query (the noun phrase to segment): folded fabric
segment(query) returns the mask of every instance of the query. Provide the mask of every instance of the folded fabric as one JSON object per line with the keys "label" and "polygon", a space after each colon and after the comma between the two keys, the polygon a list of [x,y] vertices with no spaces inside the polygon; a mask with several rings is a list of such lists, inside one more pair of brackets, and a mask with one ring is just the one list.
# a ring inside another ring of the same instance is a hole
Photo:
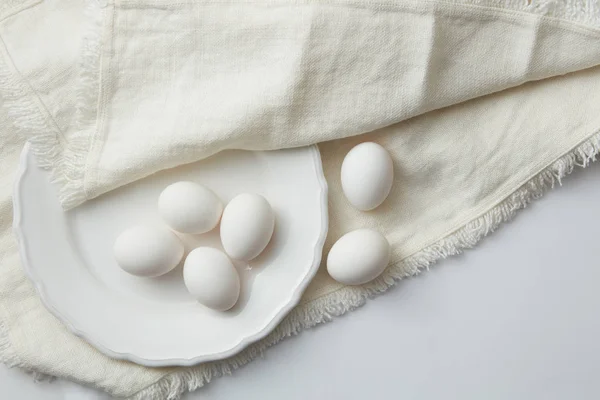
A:
{"label": "folded fabric", "polygon": [[[121,397],[154,398],[175,397],[243,364],[280,339],[359,306],[367,297],[384,291],[398,280],[415,274],[433,262],[471,246],[579,165],[586,166],[600,150],[600,4],[595,0],[511,1],[353,1],[349,0],[191,1],[172,2],[156,0],[89,1],[86,19],[78,1],[39,0],[0,8],[1,168],[0,251],[0,358],[12,365],[89,384]],[[332,281],[322,267],[298,306],[270,336],[230,359],[189,368],[148,368],[107,358],[71,334],[43,308],[21,270],[11,230],[10,185],[19,149],[25,139],[30,140],[40,164],[51,169],[62,205],[69,208],[159,170],[208,157],[224,149],[275,149],[319,143],[325,174],[330,187],[330,231],[324,254],[343,233],[359,227],[373,227],[385,234],[392,246],[392,263],[379,279],[361,287],[346,287]],[[393,154],[396,181],[389,199],[377,210],[363,214],[349,206],[342,193],[338,175],[342,159],[352,146],[367,139],[381,143]]]}
{"label": "folded fabric", "polygon": [[324,2],[300,1],[241,2],[128,0],[100,5],[92,0],[91,23],[83,50],[78,105],[80,114],[63,135],[63,144],[57,141],[58,132],[43,131],[31,137],[40,158],[54,168],[62,202],[67,208],[158,170],[197,160],[225,149],[275,149],[306,145],[370,132],[423,113],[533,81],[588,68],[600,64],[600,43],[598,30],[554,18],[468,4],[437,2],[360,2],[341,0]]}

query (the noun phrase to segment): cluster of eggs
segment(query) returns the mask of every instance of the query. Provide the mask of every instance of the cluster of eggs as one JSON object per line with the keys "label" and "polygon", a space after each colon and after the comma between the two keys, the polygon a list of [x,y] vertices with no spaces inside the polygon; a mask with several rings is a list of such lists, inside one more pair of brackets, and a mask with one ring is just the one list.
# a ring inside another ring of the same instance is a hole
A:
{"label": "cluster of eggs", "polygon": [[240,291],[240,279],[238,273],[231,260],[251,261],[265,249],[273,234],[275,218],[273,211],[268,201],[260,195],[247,193],[237,195],[225,207],[216,194],[208,188],[193,182],[183,181],[172,184],[164,189],[158,198],[158,212],[168,227],[139,225],[125,230],[117,238],[114,244],[114,256],[119,266],[128,273],[142,277],[155,277],[168,273],[180,263],[184,254],[184,247],[182,241],[174,232],[181,234],[201,234],[211,231],[220,223],[220,238],[225,253],[219,249],[208,247],[199,247],[188,253],[183,266],[183,276],[185,285],[191,295],[202,304],[215,310],[224,311],[233,307],[238,299]]}
{"label": "cluster of eggs", "polygon": [[[193,182],[183,181],[172,184],[163,190],[158,199],[158,211],[162,219],[168,227],[140,225],[127,229],[118,236],[114,244],[114,255],[119,266],[125,271],[133,275],[143,277],[155,277],[168,273],[180,263],[184,255],[184,245],[177,234],[201,234],[211,231],[220,223],[220,238],[224,252],[216,248],[199,247],[191,251],[186,257],[183,268],[184,283],[190,294],[202,304],[210,308],[221,311],[228,310],[236,304],[240,291],[240,278],[231,260],[251,261],[265,249],[273,234],[275,218],[269,202],[261,195],[246,193],[240,194],[232,199],[225,207],[216,194],[208,188]],[[367,142],[356,146],[345,156],[341,169],[342,190],[350,203],[360,211],[370,211],[381,205],[390,193],[394,178],[392,160],[388,152],[377,143]],[[379,232],[369,229],[358,229],[341,236],[331,248],[327,258],[327,270],[331,277],[343,284],[352,285],[364,284],[378,277],[388,265],[390,257],[390,247],[386,238]]]}
{"label": "cluster of eggs", "polygon": [[[351,149],[344,159],[341,168],[341,179],[342,189],[349,202],[357,209],[363,211],[370,211],[381,205],[390,193],[394,179],[393,163],[389,154],[381,145],[371,142],[364,142]],[[336,241],[330,250],[327,260],[327,271],[336,281],[348,285],[359,285],[364,284],[378,277],[388,265],[390,257],[390,246],[385,236],[375,230],[367,229],[358,229],[344,235]]]}

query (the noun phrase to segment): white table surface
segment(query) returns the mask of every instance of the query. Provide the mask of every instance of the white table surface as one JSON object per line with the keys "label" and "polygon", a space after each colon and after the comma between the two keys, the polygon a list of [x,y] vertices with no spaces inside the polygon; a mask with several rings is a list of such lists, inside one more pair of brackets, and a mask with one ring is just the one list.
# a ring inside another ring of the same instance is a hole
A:
{"label": "white table surface", "polygon": [[[588,399],[600,399],[600,225],[600,165],[594,165],[584,172],[577,172],[566,180],[563,186],[535,203],[473,250],[442,262],[417,278],[406,280],[386,294],[334,322],[309,330],[270,349],[265,356],[227,377],[216,380],[184,399],[230,399],[257,400],[401,398],[408,399]],[[19,371],[0,367],[0,388],[4,399],[108,399],[105,394],[67,382],[34,384],[30,377]]]}

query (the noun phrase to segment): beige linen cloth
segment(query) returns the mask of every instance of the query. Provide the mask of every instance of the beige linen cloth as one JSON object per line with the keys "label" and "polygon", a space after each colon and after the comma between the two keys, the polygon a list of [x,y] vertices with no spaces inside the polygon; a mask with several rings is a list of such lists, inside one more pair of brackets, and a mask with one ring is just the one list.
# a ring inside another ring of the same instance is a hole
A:
{"label": "beige linen cloth", "polygon": [[[399,279],[417,274],[437,260],[469,248],[578,166],[587,166],[600,150],[600,2],[596,0],[362,0],[149,0],[89,1],[85,7],[77,0],[4,1],[0,3],[0,297],[0,358],[9,365],[90,385],[116,396],[143,399],[174,398],[246,363],[273,343],[361,305],[368,297],[385,291]],[[324,254],[341,234],[360,227],[373,227],[386,235],[393,247],[392,262],[381,278],[362,287],[345,287],[332,281],[322,267],[300,304],[271,335],[230,359],[189,368],[148,368],[107,358],[66,330],[42,305],[22,272],[11,230],[11,185],[23,141],[30,140],[40,164],[51,170],[61,202],[66,209],[157,171],[210,156],[224,149],[275,149],[319,143],[329,188],[330,230]],[[352,146],[367,139],[383,144],[393,155],[396,181],[388,200],[373,212],[358,212],[348,205],[341,192],[339,170],[343,157]]]}

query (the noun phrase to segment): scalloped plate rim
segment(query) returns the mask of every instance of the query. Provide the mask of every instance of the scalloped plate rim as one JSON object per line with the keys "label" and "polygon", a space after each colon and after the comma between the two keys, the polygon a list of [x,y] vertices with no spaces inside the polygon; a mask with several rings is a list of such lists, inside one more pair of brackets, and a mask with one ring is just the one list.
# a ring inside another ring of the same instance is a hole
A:
{"label": "scalloped plate rim", "polygon": [[160,359],[149,359],[127,352],[115,352],[84,331],[74,326],[72,322],[61,314],[48,298],[43,284],[35,274],[29,262],[27,251],[28,245],[21,226],[21,190],[22,182],[28,167],[27,160],[30,150],[30,144],[26,143],[21,153],[13,189],[13,232],[17,240],[22,267],[26,275],[33,285],[44,306],[74,335],[83,339],[102,353],[113,359],[128,361],[145,366],[154,367],[179,366],[192,366],[206,362],[221,360],[235,355],[252,344],[264,338],[274,330],[278,325],[300,301],[302,295],[318,271],[322,257],[322,252],[328,230],[328,186],[323,171],[320,153],[317,145],[306,146],[311,153],[320,188],[321,206],[321,232],[314,249],[313,261],[309,271],[302,281],[297,287],[290,300],[264,328],[255,334],[242,339],[237,345],[226,351],[217,353],[186,358]]}

